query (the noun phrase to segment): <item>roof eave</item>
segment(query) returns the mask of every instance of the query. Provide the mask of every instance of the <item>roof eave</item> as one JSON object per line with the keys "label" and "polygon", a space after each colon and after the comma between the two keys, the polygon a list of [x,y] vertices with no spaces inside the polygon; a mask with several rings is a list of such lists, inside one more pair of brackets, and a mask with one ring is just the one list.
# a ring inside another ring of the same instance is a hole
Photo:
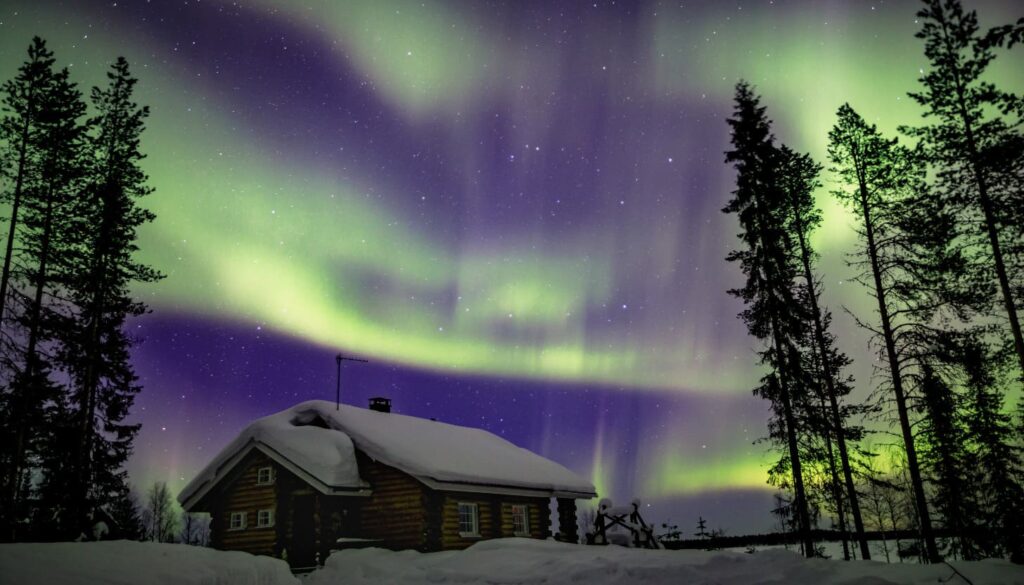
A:
{"label": "roof eave", "polygon": [[498,495],[509,495],[527,497],[590,499],[596,497],[596,492],[583,491],[563,490],[494,484],[463,482],[444,481],[424,476],[414,476],[418,480],[432,489],[444,491],[493,494]]}
{"label": "roof eave", "polygon": [[192,511],[197,504],[218,484],[253,450],[259,451],[325,495],[344,495],[356,497],[367,497],[372,495],[372,488],[363,480],[361,486],[332,486],[320,480],[297,465],[268,445],[255,439],[250,439],[231,457],[222,464],[214,473],[213,479],[204,483],[190,493],[183,493],[179,495],[179,501],[186,512]]}

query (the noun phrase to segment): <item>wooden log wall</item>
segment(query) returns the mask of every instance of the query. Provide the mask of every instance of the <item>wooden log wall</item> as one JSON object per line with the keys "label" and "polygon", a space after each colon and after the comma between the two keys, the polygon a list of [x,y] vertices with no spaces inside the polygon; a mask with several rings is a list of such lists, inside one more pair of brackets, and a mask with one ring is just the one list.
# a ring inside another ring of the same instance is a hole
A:
{"label": "wooden log wall", "polygon": [[[223,484],[212,513],[213,544],[217,548],[228,550],[238,550],[255,554],[274,555],[277,542],[277,532],[275,526],[265,527],[257,527],[258,511],[262,509],[270,509],[274,511],[274,524],[277,525],[276,482],[266,485],[257,485],[258,468],[270,466],[274,468],[275,480],[279,471],[274,463],[262,453],[253,450],[237,467],[237,473]],[[246,528],[238,530],[230,530],[230,515],[234,512],[246,512]]]}
{"label": "wooden log wall", "polygon": [[575,499],[567,498],[557,498],[557,507],[559,518],[560,531],[558,537],[560,541],[576,543],[579,542]]}
{"label": "wooden log wall", "polygon": [[[494,516],[491,504],[493,499],[485,495],[466,493],[446,493],[444,498],[442,517],[442,550],[458,550],[466,548],[483,539],[494,537],[494,530],[493,526]],[[478,525],[479,537],[464,537],[459,534],[458,502],[477,503],[478,513]]]}
{"label": "wooden log wall", "polygon": [[[500,533],[496,536],[503,537],[520,536],[546,540],[550,533],[550,515],[549,500],[545,498],[513,498],[509,497],[501,499]],[[529,535],[516,535],[514,531],[513,505],[527,505]]]}
{"label": "wooden log wall", "polygon": [[[439,492],[429,488],[408,474],[373,460],[357,449],[356,453],[360,475],[370,483],[374,494],[369,497],[325,496],[257,451],[250,453],[216,492],[203,503],[212,516],[211,544],[216,548],[276,556],[289,546],[294,537],[292,511],[297,497],[312,497],[314,502],[315,550],[320,551],[322,563],[340,536],[380,539],[384,547],[395,549],[415,549],[423,551],[463,549],[482,539],[515,536],[512,505],[527,505],[531,538],[546,539],[551,533],[549,499],[456,492]],[[477,503],[479,537],[463,537],[458,533],[458,502]],[[558,509],[566,540],[575,540],[575,501],[559,498]],[[259,509],[274,509],[274,527],[256,528]],[[247,512],[247,526],[241,530],[229,530],[231,512]],[[274,482],[269,485],[257,485],[258,468],[266,466],[274,467]]]}
{"label": "wooden log wall", "polygon": [[[531,498],[455,492],[444,492],[441,532],[441,548],[445,550],[462,550],[483,539],[509,537],[515,536],[512,509],[513,505],[527,505],[530,532],[529,537],[541,539],[546,538],[550,532],[550,521],[549,500],[545,498]],[[461,502],[477,504],[479,537],[463,537],[459,532],[458,504]]]}
{"label": "wooden log wall", "polygon": [[423,550],[427,548],[428,534],[426,523],[428,498],[426,493],[428,489],[422,483],[405,473],[376,461],[357,450],[357,458],[360,475],[372,485],[373,495],[364,499],[359,513],[362,537],[380,539],[385,547],[395,549],[411,549]]}

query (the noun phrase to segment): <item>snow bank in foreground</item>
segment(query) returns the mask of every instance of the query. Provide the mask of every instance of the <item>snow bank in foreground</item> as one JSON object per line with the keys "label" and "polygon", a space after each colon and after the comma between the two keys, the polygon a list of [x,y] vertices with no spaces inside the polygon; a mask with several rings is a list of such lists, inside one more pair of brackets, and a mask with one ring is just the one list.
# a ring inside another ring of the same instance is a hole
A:
{"label": "snow bank in foreground", "polygon": [[239,552],[230,552],[177,544],[164,544],[123,541],[72,543],[32,543],[0,545],[0,584],[35,585],[151,585],[297,585],[298,581],[292,576],[286,563],[276,559]]}
{"label": "snow bank in foreground", "polygon": [[[755,584],[932,585],[954,574],[948,566],[895,565],[867,562],[846,562],[830,560],[805,560],[792,551],[772,550],[752,554],[693,551],[664,551],[576,545],[525,539],[502,539],[481,542],[464,551],[423,554],[411,551],[393,552],[380,549],[349,550],[332,554],[324,569],[313,573],[306,581],[309,585],[420,584],[453,583],[461,585],[494,585],[569,584],[604,585],[638,583],[652,585],[685,584],[748,585]],[[952,563],[976,585],[1007,585],[1024,583],[1024,568],[999,561]],[[965,581],[955,577],[947,583],[961,585]]]}

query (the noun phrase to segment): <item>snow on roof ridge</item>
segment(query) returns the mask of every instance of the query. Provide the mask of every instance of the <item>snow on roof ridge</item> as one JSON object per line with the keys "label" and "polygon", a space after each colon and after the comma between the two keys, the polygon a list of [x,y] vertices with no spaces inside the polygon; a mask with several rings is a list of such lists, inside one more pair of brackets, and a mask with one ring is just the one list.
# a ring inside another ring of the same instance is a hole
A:
{"label": "snow on roof ridge", "polygon": [[[295,413],[315,412],[321,417],[330,421],[332,427],[350,436],[359,448],[372,458],[402,470],[416,477],[446,482],[517,487],[533,489],[591,494],[596,493],[593,485],[562,465],[515,444],[486,430],[397,413],[385,413],[343,404],[338,409],[334,403],[323,400],[308,400],[289,409]],[[396,441],[396,435],[411,434],[406,442]],[[445,444],[439,446],[428,438]]]}
{"label": "snow on roof ridge", "polygon": [[177,499],[184,503],[205,488],[223,478],[233,465],[235,457],[250,446],[256,446],[281,463],[289,464],[306,473],[325,488],[359,489],[369,487],[358,474],[352,441],[346,434],[313,426],[292,424],[292,408],[254,420],[186,485]]}
{"label": "snow on roof ridge", "polygon": [[[560,464],[519,446],[486,430],[396,413],[387,413],[321,400],[307,400],[282,411],[254,420],[182,490],[178,501],[185,502],[221,479],[230,469],[224,467],[251,443],[260,446],[274,458],[280,457],[331,489],[359,489],[369,486],[359,475],[355,455],[355,446],[372,458],[425,481],[508,487],[591,495],[596,492],[592,484]],[[327,429],[312,424],[316,416],[331,428]]]}

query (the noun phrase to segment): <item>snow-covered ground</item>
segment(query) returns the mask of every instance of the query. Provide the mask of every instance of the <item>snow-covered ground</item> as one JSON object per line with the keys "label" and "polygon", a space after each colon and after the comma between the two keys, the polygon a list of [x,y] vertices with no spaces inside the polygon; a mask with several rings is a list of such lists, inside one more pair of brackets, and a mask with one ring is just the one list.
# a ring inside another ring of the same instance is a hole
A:
{"label": "snow-covered ground", "polygon": [[[309,585],[363,585],[390,584],[401,585],[449,583],[463,585],[549,585],[572,584],[599,585],[639,584],[654,585],[704,584],[731,585],[774,584],[823,585],[934,585],[942,581],[958,585],[967,583],[958,577],[946,581],[954,572],[949,566],[899,565],[869,562],[845,562],[819,559],[807,560],[793,552],[782,550],[765,550],[753,554],[693,551],[662,551],[578,545],[523,539],[501,539],[481,542],[464,551],[421,554],[413,551],[392,552],[380,549],[351,550],[332,554],[324,568],[309,575],[306,581]],[[1004,561],[952,563],[976,585],[1024,585],[1024,568]]]}
{"label": "snow-covered ground", "polygon": [[[309,574],[300,582],[304,585],[422,585],[431,584],[490,585],[574,584],[719,585],[789,584],[808,585],[934,585],[941,582],[957,585],[966,584],[949,566],[806,560],[790,550],[764,550],[751,554],[727,552],[659,551],[576,545],[526,539],[501,539],[481,542],[464,551],[421,554],[413,551],[394,552],[380,549],[351,550],[332,554],[324,568]],[[0,585],[172,585],[299,585],[282,560],[180,545],[115,541],[93,543],[21,544],[0,545]],[[1024,585],[1024,568],[1004,561],[956,562],[952,565],[976,585]]]}
{"label": "snow-covered ground", "polygon": [[299,581],[294,578],[283,561],[239,552],[229,552],[184,545],[125,541],[104,541],[106,542],[0,544],[0,585],[298,585]]}

